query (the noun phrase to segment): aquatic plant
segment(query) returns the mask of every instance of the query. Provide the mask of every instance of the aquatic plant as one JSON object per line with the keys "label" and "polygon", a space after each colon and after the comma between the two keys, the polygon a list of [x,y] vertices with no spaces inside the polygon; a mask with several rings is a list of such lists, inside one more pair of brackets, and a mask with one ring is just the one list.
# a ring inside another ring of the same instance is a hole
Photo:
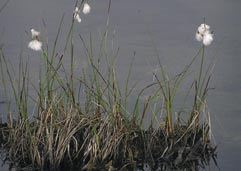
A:
{"label": "aquatic plant", "polygon": [[196,40],[197,40],[201,42],[202,41],[205,46],[207,46],[211,44],[213,40],[213,34],[210,30],[210,26],[204,23],[202,24],[198,27],[198,29],[196,33]]}
{"label": "aquatic plant", "polygon": [[[86,2],[82,1],[81,5],[83,14],[85,14],[85,15],[89,13],[90,13],[91,8],[89,4]],[[73,12],[74,16],[74,19],[78,22],[80,23],[81,22],[80,11],[80,7],[76,6],[75,7],[75,8]]]}
{"label": "aquatic plant", "polygon": [[74,15],[74,19],[78,21],[76,22],[79,22],[80,24],[81,20],[80,15],[80,11],[79,7],[75,7],[75,10],[73,11]]}
{"label": "aquatic plant", "polygon": [[[123,91],[119,84],[115,68],[116,57],[118,56],[118,49],[108,54],[107,45],[109,30],[110,0],[109,3],[106,30],[102,35],[98,55],[94,55],[93,51],[92,34],[89,35],[89,44],[80,34],[79,36],[84,48],[84,52],[88,61],[88,67],[80,69],[77,75],[74,71],[74,56],[73,31],[75,20],[80,21],[80,12],[77,0],[72,20],[66,39],[66,44],[61,54],[56,52],[63,22],[62,16],[52,48],[42,48],[42,44],[31,49],[37,50],[41,49],[41,57],[42,61],[40,66],[38,86],[31,81],[29,75],[30,70],[27,65],[22,64],[24,59],[20,58],[18,79],[13,77],[11,67],[5,57],[3,49],[0,50],[1,83],[6,91],[9,83],[13,92],[17,116],[13,115],[11,106],[8,102],[8,122],[0,124],[1,132],[0,136],[2,145],[8,152],[8,158],[20,167],[39,168],[43,170],[52,170],[60,168],[74,168],[90,170],[135,170],[139,169],[164,170],[198,169],[199,165],[207,165],[212,157],[215,161],[215,152],[216,148],[212,146],[210,134],[210,123],[206,121],[201,122],[200,116],[209,118],[205,99],[208,89],[208,84],[211,76],[210,67],[204,73],[203,68],[205,44],[210,44],[210,38],[205,38],[209,33],[202,33],[202,29],[209,30],[209,25],[201,25],[198,30],[204,36],[202,40],[207,39],[200,49],[187,66],[177,76],[169,78],[159,59],[159,74],[154,74],[154,81],[143,88],[134,100],[134,105],[131,113],[127,107],[128,99],[136,85],[130,86],[131,70],[134,61],[131,62]],[[194,90],[192,107],[190,111],[186,111],[187,121],[182,122],[180,114],[184,110],[174,111],[173,104],[178,89],[195,61],[199,59],[201,55],[201,62],[197,80],[192,81],[189,93]],[[29,103],[30,99],[35,103],[34,117],[30,118],[29,111]],[[66,69],[63,58],[67,56],[70,60],[70,70]],[[31,30],[33,41],[38,41],[39,32]],[[147,128],[143,128],[144,119],[153,118]],[[29,97],[30,86],[36,91],[36,97]],[[142,102],[141,97],[148,90],[152,93]],[[83,13],[89,13],[90,7],[84,7]],[[156,116],[162,116],[161,120],[155,121]],[[10,95],[5,91],[6,102]],[[88,2],[82,1],[80,7]],[[156,109],[157,103],[161,105]],[[176,119],[173,117],[177,113]]]}
{"label": "aquatic plant", "polygon": [[42,49],[42,42],[39,41],[39,38],[40,32],[37,31],[33,29],[31,29],[32,40],[29,42],[28,47],[33,50],[37,51],[41,51]]}
{"label": "aquatic plant", "polygon": [[83,6],[83,8],[82,12],[85,14],[91,13],[90,12],[91,8],[89,4],[86,2],[85,2]]}

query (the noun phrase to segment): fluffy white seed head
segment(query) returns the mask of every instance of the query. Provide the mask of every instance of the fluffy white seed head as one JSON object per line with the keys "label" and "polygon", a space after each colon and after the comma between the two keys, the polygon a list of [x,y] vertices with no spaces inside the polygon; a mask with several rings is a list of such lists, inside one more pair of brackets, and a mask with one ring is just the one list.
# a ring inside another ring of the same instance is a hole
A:
{"label": "fluffy white seed head", "polygon": [[213,35],[210,30],[210,26],[204,23],[200,25],[197,30],[196,33],[195,37],[197,41],[201,42],[206,46],[210,45],[212,43],[213,39]]}
{"label": "fluffy white seed head", "polygon": [[213,34],[209,33],[208,33],[204,35],[203,40],[203,44],[206,46],[210,45],[212,43],[213,39]]}
{"label": "fluffy white seed head", "polygon": [[76,13],[80,13],[80,10],[78,6],[76,6],[74,12],[73,10],[74,15]]}
{"label": "fluffy white seed head", "polygon": [[198,27],[198,31],[202,34],[206,31],[210,29],[210,26],[204,23],[202,24]]}
{"label": "fluffy white seed head", "polygon": [[196,37],[195,35],[197,41],[199,41],[199,42],[203,40],[203,36],[200,34],[201,33],[197,31],[196,33]]}
{"label": "fluffy white seed head", "polygon": [[91,13],[90,12],[91,8],[89,4],[88,3],[84,3],[82,12],[85,14]]}
{"label": "fluffy white seed head", "polygon": [[80,11],[79,7],[75,7],[75,10],[73,11],[74,15],[74,19],[78,22],[80,23],[81,21],[80,15]]}
{"label": "fluffy white seed head", "polygon": [[79,14],[75,14],[74,17],[75,20],[80,23],[81,21],[80,15]]}
{"label": "fluffy white seed head", "polygon": [[42,49],[42,42],[39,41],[35,39],[31,41],[30,41],[28,45],[29,48],[35,51],[41,51]]}
{"label": "fluffy white seed head", "polygon": [[35,30],[35,29],[32,28],[30,31],[31,31],[32,39],[37,39],[39,37],[40,33],[40,32]]}

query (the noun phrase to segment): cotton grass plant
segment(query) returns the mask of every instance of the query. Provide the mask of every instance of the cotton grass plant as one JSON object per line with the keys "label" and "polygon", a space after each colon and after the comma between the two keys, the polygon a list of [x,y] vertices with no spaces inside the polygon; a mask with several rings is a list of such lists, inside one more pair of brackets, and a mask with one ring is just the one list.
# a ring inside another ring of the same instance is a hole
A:
{"label": "cotton grass plant", "polygon": [[[6,101],[10,99],[10,95],[7,90],[9,84],[10,85],[16,105],[17,116],[12,115],[12,107],[8,102],[8,116],[7,125],[1,123],[1,132],[2,144],[8,151],[8,158],[20,167],[37,168],[44,170],[51,170],[61,168],[74,168],[90,170],[136,170],[140,168],[148,168],[152,170],[179,169],[197,169],[199,164],[207,165],[211,156],[215,159],[215,149],[211,146],[209,137],[210,129],[209,123],[200,121],[200,115],[206,115],[206,103],[205,99],[210,78],[210,70],[203,71],[205,45],[211,44],[204,41],[202,47],[180,74],[173,78],[169,78],[159,60],[159,74],[154,74],[155,82],[151,83],[142,89],[136,99],[131,113],[127,108],[128,99],[136,85],[130,86],[132,62],[131,62],[124,89],[119,86],[115,66],[118,49],[110,55],[107,49],[107,41],[109,30],[109,20],[111,0],[109,3],[106,29],[101,38],[99,51],[96,57],[93,52],[92,33],[87,42],[80,34],[79,36],[84,48],[84,53],[88,61],[88,69],[80,68],[80,74],[74,74],[74,62],[75,58],[73,40],[73,27],[80,22],[80,8],[84,14],[89,13],[91,8],[87,1],[82,1],[79,5],[77,0],[74,9],[72,21],[66,39],[65,47],[62,54],[56,52],[63,22],[62,18],[51,50],[43,40],[40,46],[39,32],[31,29],[32,39],[27,46],[39,53],[43,64],[40,68],[38,85],[34,84],[29,77],[29,65],[24,63],[21,56],[20,61],[17,79],[11,73],[11,67],[4,54],[4,50],[0,49],[1,84],[4,86]],[[180,118],[174,118],[173,103],[178,89],[193,64],[201,55],[201,64],[197,80],[194,80],[190,89],[194,89],[193,103],[191,111],[186,112],[189,121],[182,123]],[[143,121],[150,117],[154,118],[162,115],[161,121],[152,120],[147,129],[143,129]],[[34,118],[29,117],[29,100],[35,102]],[[143,95],[148,89],[151,93],[143,103],[140,99]],[[63,58],[70,58],[70,70],[66,69]],[[29,95],[30,87],[34,89],[38,96],[34,97]],[[160,109],[156,109],[157,104],[163,104]],[[205,38],[205,34],[203,39],[211,41],[210,37]]]}

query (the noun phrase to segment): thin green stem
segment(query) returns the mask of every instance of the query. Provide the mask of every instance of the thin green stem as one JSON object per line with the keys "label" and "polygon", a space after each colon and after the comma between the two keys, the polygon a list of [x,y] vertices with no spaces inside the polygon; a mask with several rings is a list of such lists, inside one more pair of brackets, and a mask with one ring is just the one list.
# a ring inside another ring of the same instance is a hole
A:
{"label": "thin green stem", "polygon": [[205,54],[205,47],[203,44],[202,48],[201,57],[201,61],[199,74],[198,79],[198,84],[197,82],[198,86],[197,84],[198,92],[200,89],[200,94],[201,92],[200,87],[201,89],[200,85],[201,87],[201,81],[203,69],[204,58]]}

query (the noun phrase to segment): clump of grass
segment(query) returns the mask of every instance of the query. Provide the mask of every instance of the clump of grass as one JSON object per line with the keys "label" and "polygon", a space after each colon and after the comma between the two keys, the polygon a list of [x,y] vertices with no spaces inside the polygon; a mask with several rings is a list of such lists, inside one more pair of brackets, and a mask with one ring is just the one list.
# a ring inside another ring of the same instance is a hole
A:
{"label": "clump of grass", "polygon": [[[212,157],[215,161],[215,149],[210,142],[210,126],[208,122],[201,122],[200,116],[206,117],[206,104],[205,99],[210,78],[210,67],[203,75],[204,47],[203,45],[197,54],[178,76],[169,79],[159,60],[160,76],[155,75],[156,82],[151,83],[142,89],[136,98],[132,113],[128,112],[127,105],[127,100],[133,89],[129,84],[132,63],[126,80],[124,92],[119,86],[115,68],[115,62],[118,51],[111,56],[107,51],[107,44],[109,17],[107,20],[107,27],[101,39],[100,50],[97,57],[93,53],[92,35],[90,33],[89,44],[80,36],[88,62],[88,70],[82,69],[79,74],[74,74],[74,57],[73,30],[75,22],[73,15],[71,26],[67,35],[65,47],[62,54],[55,52],[57,47],[63,21],[63,16],[50,54],[48,46],[41,53],[43,65],[40,69],[38,86],[32,83],[29,76],[30,70],[28,64],[24,64],[21,56],[20,60],[18,78],[13,77],[11,67],[5,57],[3,49],[0,49],[1,82],[5,91],[6,102],[10,99],[7,89],[9,83],[13,93],[16,106],[17,116],[13,116],[11,106],[8,102],[8,117],[7,124],[1,122],[1,142],[8,151],[8,158],[20,167],[39,168],[43,170],[51,170],[65,167],[92,170],[133,170],[147,166],[153,170],[179,169],[196,169],[201,165],[207,165]],[[173,102],[179,86],[186,76],[190,68],[201,55],[201,66],[198,79],[193,82],[189,92],[194,89],[193,105],[190,111],[186,112],[189,119],[185,122],[181,122],[180,114],[174,121]],[[147,129],[143,129],[143,121],[151,115],[153,119],[158,115],[163,115],[161,122],[152,120]],[[34,100],[35,106],[34,118],[29,118],[29,100]],[[143,104],[140,98],[146,90],[154,90]],[[70,70],[66,69],[62,60],[65,56],[70,58]],[[35,89],[37,97],[29,97],[30,86]],[[154,110],[153,104],[157,101],[163,103],[159,110]],[[110,4],[107,12],[109,16]]]}

